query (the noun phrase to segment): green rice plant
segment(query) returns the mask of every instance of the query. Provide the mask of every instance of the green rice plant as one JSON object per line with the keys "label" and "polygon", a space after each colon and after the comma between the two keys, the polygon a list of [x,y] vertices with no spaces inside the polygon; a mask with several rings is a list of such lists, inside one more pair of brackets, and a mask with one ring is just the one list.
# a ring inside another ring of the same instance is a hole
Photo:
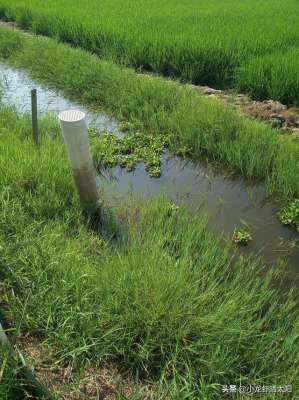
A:
{"label": "green rice plant", "polygon": [[[35,33],[50,36],[58,40],[89,51],[103,58],[110,59],[122,65],[133,67],[139,71],[150,71],[192,82],[220,87],[235,87],[236,73],[240,65],[253,71],[252,82],[247,75],[237,87],[248,88],[249,93],[254,93],[256,86],[264,87],[263,76],[259,75],[260,63],[255,57],[270,57],[274,64],[279,68],[280,61],[276,60],[277,56],[284,64],[283,58],[298,42],[299,8],[297,0],[285,0],[282,8],[280,0],[273,0],[242,2],[235,0],[212,0],[206,1],[190,0],[186,3],[176,0],[165,2],[157,1],[123,0],[121,6],[117,0],[47,0],[46,2],[38,0],[0,0],[0,15],[4,18],[16,21],[20,27],[31,30]],[[282,67],[280,75],[272,76],[272,87],[282,87],[283,93],[279,90],[261,91],[256,95],[268,96],[298,104],[298,91],[292,91],[288,94],[288,84],[296,75],[296,64],[289,63],[287,68]],[[288,61],[292,61],[292,56],[287,56]]]}
{"label": "green rice plant", "polygon": [[250,94],[252,98],[259,99],[270,98],[279,100],[288,105],[294,104],[299,106],[299,100],[298,96],[299,90],[299,48],[295,47],[286,52],[279,52],[274,54],[262,56],[253,59],[241,65],[236,74],[236,85],[239,90]]}

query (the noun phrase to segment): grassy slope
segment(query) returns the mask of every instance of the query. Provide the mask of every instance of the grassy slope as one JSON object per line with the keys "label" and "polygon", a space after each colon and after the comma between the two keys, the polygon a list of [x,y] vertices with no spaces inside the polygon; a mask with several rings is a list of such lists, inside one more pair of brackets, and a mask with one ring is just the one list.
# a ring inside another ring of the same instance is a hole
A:
{"label": "grassy slope", "polygon": [[15,66],[24,68],[34,77],[62,92],[96,108],[102,107],[117,118],[137,122],[143,131],[168,138],[169,145],[174,151],[184,147],[188,148],[193,156],[204,156],[240,173],[245,177],[263,179],[267,182],[268,190],[289,198],[299,195],[299,145],[290,138],[283,136],[263,124],[246,119],[233,110],[219,102],[206,99],[195,91],[171,81],[167,81],[157,78],[138,75],[130,70],[121,68],[112,63],[103,61],[81,50],[77,50],[50,40],[24,37],[19,33],[14,33],[4,28],[0,28],[0,54]]}
{"label": "grassy slope", "polygon": [[[238,76],[237,87],[248,88],[251,93],[255,92],[256,84],[265,85],[264,76],[258,74],[260,66],[277,69],[280,63],[276,58],[276,53],[281,57],[287,51],[293,48],[298,48],[292,57],[288,56],[288,68],[280,71],[280,75],[273,76],[274,84],[280,85],[281,80],[288,88],[296,78],[298,88],[298,73],[296,68],[298,64],[299,30],[299,15],[298,2],[294,0],[274,0],[242,2],[235,0],[214,0],[206,1],[190,0],[183,2],[176,0],[164,2],[153,0],[127,0],[120,3],[114,0],[48,0],[42,2],[38,0],[0,0],[0,14],[17,21],[21,27],[32,29],[34,32],[48,35],[91,51],[101,56],[135,68],[150,70],[196,83],[223,86],[235,86],[235,73],[239,66],[246,69],[249,63],[256,75],[252,80]],[[299,104],[298,89],[287,96],[278,91],[271,91],[271,84],[268,91],[264,91],[262,97],[272,96],[276,99]],[[256,62],[255,57],[260,57]]]}
{"label": "grassy slope", "polygon": [[[54,349],[57,361],[70,361],[77,365],[114,361],[125,370],[137,371],[142,382],[154,382],[157,399],[168,393],[170,399],[198,398],[210,400],[219,398],[220,391],[219,384],[236,383],[276,384],[295,383],[298,379],[298,313],[294,310],[295,300],[291,292],[283,297],[272,285],[274,276],[279,277],[279,268],[267,273],[259,262],[239,259],[233,268],[227,249],[223,249],[218,239],[207,231],[205,218],[198,216],[191,221],[182,211],[176,211],[162,198],[148,204],[116,210],[116,223],[126,227],[124,233],[117,241],[108,243],[99,235],[89,229],[81,212],[60,138],[53,139],[57,133],[56,124],[43,120],[41,127],[44,136],[41,151],[36,150],[30,141],[30,121],[7,109],[0,109],[0,170],[1,178],[0,197],[1,207],[0,230],[0,278],[12,291],[7,291],[10,304],[9,318],[21,327],[21,332],[33,335]],[[257,275],[263,272],[263,280]]]}

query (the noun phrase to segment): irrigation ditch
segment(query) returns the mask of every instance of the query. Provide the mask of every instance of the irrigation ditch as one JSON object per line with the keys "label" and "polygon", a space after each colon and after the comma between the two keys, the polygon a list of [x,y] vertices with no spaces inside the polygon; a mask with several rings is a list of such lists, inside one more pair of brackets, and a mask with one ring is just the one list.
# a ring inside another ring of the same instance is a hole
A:
{"label": "irrigation ditch", "polygon": [[[200,209],[209,215],[209,227],[214,231],[222,233],[230,241],[235,228],[242,227],[248,229],[251,233],[253,240],[248,246],[240,248],[240,252],[246,255],[255,254],[262,257],[269,264],[274,263],[281,258],[287,258],[288,271],[292,274],[296,274],[299,263],[298,232],[281,225],[277,218],[280,204],[269,198],[263,184],[246,181],[230,174],[222,173],[208,164],[172,155],[166,149],[161,156],[161,176],[157,178],[150,177],[144,167],[144,163],[139,163],[134,171],[129,171],[125,168],[118,166],[111,168],[104,168],[99,171],[97,179],[99,188],[110,196],[111,201],[116,203],[129,196],[149,197],[165,193],[169,199],[178,205],[185,207],[192,213]],[[33,80],[24,72],[0,63],[0,73],[2,84],[2,102],[6,105],[14,106],[18,113],[29,113],[31,108],[30,93],[32,88],[37,88],[39,117],[49,113],[56,114],[67,109],[77,109],[86,113],[89,127],[97,130],[101,134],[112,134],[120,137],[124,135],[119,129],[117,121],[103,114],[92,111],[81,104],[72,101]]]}

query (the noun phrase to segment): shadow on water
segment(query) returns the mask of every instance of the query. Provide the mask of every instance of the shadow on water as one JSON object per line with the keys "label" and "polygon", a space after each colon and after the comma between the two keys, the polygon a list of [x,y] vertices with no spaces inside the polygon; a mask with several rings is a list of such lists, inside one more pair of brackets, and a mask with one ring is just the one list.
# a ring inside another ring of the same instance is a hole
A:
{"label": "shadow on water", "polygon": [[[186,208],[191,212],[195,212],[200,209],[209,214],[209,227],[214,231],[223,233],[227,240],[231,240],[234,229],[246,226],[253,237],[253,241],[246,247],[240,248],[240,252],[247,255],[253,253],[260,256],[269,263],[273,263],[280,258],[287,258],[288,270],[293,277],[298,270],[299,264],[299,241],[298,233],[281,225],[276,218],[278,207],[273,201],[268,200],[264,186],[260,184],[249,184],[241,179],[223,175],[215,171],[210,167],[194,161],[187,161],[177,157],[172,157],[166,152],[162,159],[162,175],[159,179],[149,177],[144,168],[143,164],[139,164],[134,172],[129,172],[118,167],[103,171],[98,178],[99,186],[105,190],[111,198],[117,201],[132,194],[144,197],[148,197],[164,193],[175,203]],[[119,134],[116,121],[100,113],[91,112],[86,108],[59,95],[54,91],[38,84],[22,72],[0,64],[0,74],[3,103],[14,106],[19,112],[29,112],[31,107],[30,102],[30,90],[35,87],[38,92],[38,105],[40,114],[52,112],[56,114],[62,110],[71,109],[78,109],[87,113],[89,126]]]}

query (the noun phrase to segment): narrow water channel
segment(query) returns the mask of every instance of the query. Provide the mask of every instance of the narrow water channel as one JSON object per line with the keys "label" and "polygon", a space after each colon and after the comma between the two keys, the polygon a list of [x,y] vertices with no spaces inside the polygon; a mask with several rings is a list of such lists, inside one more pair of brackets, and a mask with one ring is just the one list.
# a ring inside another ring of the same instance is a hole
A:
{"label": "narrow water channel", "polygon": [[[141,162],[133,173],[117,167],[109,170],[102,171],[99,177],[99,183],[109,195],[116,199],[132,195],[146,197],[164,193],[174,202],[194,212],[200,209],[209,215],[209,225],[212,230],[224,234],[227,240],[231,240],[234,229],[247,226],[253,238],[247,247],[240,248],[240,252],[248,255],[252,253],[261,256],[267,263],[274,263],[280,258],[286,258],[289,275],[294,277],[299,270],[299,234],[291,229],[281,226],[276,217],[277,205],[267,199],[265,189],[262,184],[250,184],[242,180],[223,175],[209,167],[193,161],[187,161],[165,153],[162,159],[162,174],[160,178],[152,178],[148,176]],[[117,122],[103,114],[89,111],[86,107],[71,101],[32,80],[24,72],[12,69],[6,65],[0,64],[0,79],[3,104],[14,106],[19,112],[30,112],[30,90],[35,87],[38,92],[38,105],[40,115],[51,112],[56,114],[62,110],[71,109],[77,109],[86,112],[90,126],[117,133]]]}

